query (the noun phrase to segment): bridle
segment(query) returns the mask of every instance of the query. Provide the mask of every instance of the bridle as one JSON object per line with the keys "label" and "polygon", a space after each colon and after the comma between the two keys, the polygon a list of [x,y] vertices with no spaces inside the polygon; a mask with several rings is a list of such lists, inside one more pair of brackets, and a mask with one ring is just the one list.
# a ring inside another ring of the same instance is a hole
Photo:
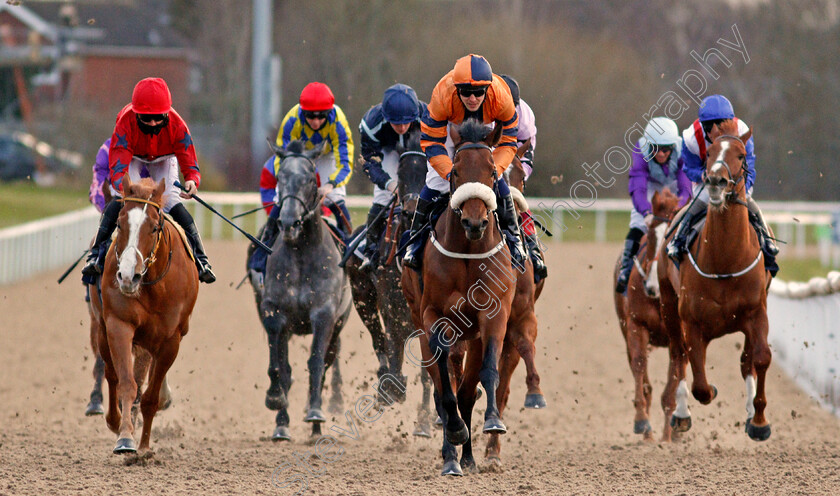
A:
{"label": "bridle", "polygon": [[[458,147],[455,151],[453,157],[453,164],[452,171],[449,173],[454,175],[455,171],[454,163],[461,151],[471,149],[484,149],[491,152],[491,162],[492,160],[492,148],[484,143],[469,143]],[[453,177],[450,177],[450,197],[455,193],[455,189]],[[461,219],[462,211],[460,207],[452,207],[453,212]],[[492,174],[494,186],[498,178],[496,167],[493,167]]]}
{"label": "bridle", "polygon": [[[155,242],[150,252],[148,258],[144,256],[135,245],[134,250],[141,260],[143,266],[143,270],[140,274],[141,278],[145,276],[149,269],[157,260],[156,255],[164,233],[166,230],[164,227],[164,218],[161,205],[153,201],[141,198],[131,197],[128,197],[116,200],[121,203],[132,202],[147,204],[143,208],[145,212],[149,205],[153,206],[157,211],[159,219],[157,225],[155,226],[156,236]],[[160,281],[168,272],[171,265],[172,257],[172,243],[167,239],[169,246],[169,252],[166,266],[161,274],[154,281],[142,281],[141,285],[152,285]],[[122,255],[115,240],[115,254],[118,260]]]}
{"label": "bridle", "polygon": [[[300,197],[294,194],[289,194],[279,198],[276,204],[279,211],[282,210],[284,204],[287,199],[291,199],[296,201],[302,205],[304,209],[303,213],[296,218],[292,225],[295,226],[299,226],[316,212],[320,201],[316,193],[314,202],[310,205]],[[291,153],[284,156],[283,161],[291,157],[297,157],[305,159],[311,166],[311,172],[314,174],[316,167],[312,159],[305,155],[297,153]],[[282,222],[278,217],[277,221],[279,226],[283,228]],[[282,161],[279,168],[282,169]]]}
{"label": "bridle", "polygon": [[[741,161],[740,175],[737,180],[733,180],[733,174],[728,164],[723,160],[717,160],[711,165],[721,165],[726,169],[728,176],[727,183],[727,187],[729,190],[726,194],[726,200],[746,206],[746,203],[738,197],[737,186],[741,181],[745,181],[747,169],[746,158],[745,156]],[[714,140],[716,142],[722,139],[732,139],[740,142],[740,138],[732,135],[720,135]],[[708,176],[705,170],[703,172],[703,183],[708,186],[712,185],[712,181]]]}

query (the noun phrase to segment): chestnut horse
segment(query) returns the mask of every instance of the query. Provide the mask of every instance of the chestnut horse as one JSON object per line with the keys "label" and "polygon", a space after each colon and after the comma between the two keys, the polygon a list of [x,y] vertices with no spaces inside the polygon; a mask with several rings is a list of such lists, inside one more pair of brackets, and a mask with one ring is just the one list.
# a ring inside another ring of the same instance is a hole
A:
{"label": "chestnut horse", "polygon": [[711,340],[735,332],[743,332],[745,339],[741,360],[741,373],[745,383],[747,402],[746,433],[754,440],[767,440],[772,432],[766,416],[765,375],[771,361],[771,351],[767,343],[768,329],[766,291],[771,277],[762,263],[762,254],[756,234],[750,224],[745,199],[746,152],[745,145],[753,131],[737,137],[737,124],[733,121],[726,121],[720,125],[721,133],[707,151],[704,184],[709,193],[709,203],[705,223],[696,243],[688,251],[679,268],[666,258],[664,245],[659,258],[665,263],[659,275],[661,290],[661,314],[669,334],[671,368],[679,383],[675,399],[668,398],[669,409],[676,404],[671,423],[676,431],[687,431],[691,425],[687,402],[688,391],[685,380],[686,359],[690,362],[693,375],[692,394],[701,404],[708,404],[717,396],[717,388],[708,384],[705,372],[706,348]]}
{"label": "chestnut horse", "polygon": [[[634,261],[625,295],[613,292],[619,324],[626,344],[628,360],[634,378],[635,388],[634,406],[636,411],[634,421],[634,433],[643,435],[645,440],[652,440],[653,436],[649,418],[652,401],[652,387],[648,376],[647,361],[651,346],[667,347],[669,342],[666,330],[662,324],[659,309],[658,251],[664,239],[665,229],[679,209],[679,197],[673,194],[667,187],[654,194],[651,200],[653,220],[647,232],[641,239],[641,245],[646,250]],[[677,383],[669,371],[665,389],[662,394],[663,410],[666,410],[665,401],[669,391],[672,396]],[[670,442],[672,435],[669,416],[667,411],[661,441]],[[616,283],[620,268],[620,256],[613,275],[613,283]]]}
{"label": "chestnut horse", "polygon": [[[510,282],[518,280],[512,273],[510,253],[495,219],[496,196],[492,188],[497,176],[491,148],[500,142],[502,127],[497,125],[494,130],[468,119],[452,136],[456,144],[450,180],[450,197],[448,207],[431,233],[423,255],[422,280],[414,270],[403,269],[402,287],[416,326],[425,332],[419,337],[425,366],[431,375],[435,386],[435,403],[444,428],[442,454],[444,461],[442,475],[462,475],[462,465],[470,471],[477,471],[471,444],[471,422],[477,383],[481,382],[487,398],[483,433],[506,433],[497,402],[497,392],[504,381],[509,381],[510,367],[500,370],[500,361],[516,289]],[[450,349],[458,341],[464,341],[467,347],[466,364],[460,382],[450,371]],[[457,459],[456,445],[464,445],[460,465]],[[521,325],[536,324],[535,317]]]}
{"label": "chestnut horse", "polygon": [[105,421],[112,431],[120,435],[113,453],[132,453],[137,451],[130,412],[138,390],[134,368],[133,346],[143,348],[151,357],[148,386],[141,398],[140,409],[143,415],[143,427],[139,450],[148,451],[153,418],[159,407],[161,389],[166,373],[176,358],[182,337],[188,333],[190,317],[198,294],[198,273],[185,242],[171,221],[162,214],[164,180],[156,184],[147,178],[134,185],[126,175],[124,179],[124,205],[119,215],[117,236],[107,254],[102,275],[100,325],[98,349],[105,363],[105,375],[109,388],[109,403]]}

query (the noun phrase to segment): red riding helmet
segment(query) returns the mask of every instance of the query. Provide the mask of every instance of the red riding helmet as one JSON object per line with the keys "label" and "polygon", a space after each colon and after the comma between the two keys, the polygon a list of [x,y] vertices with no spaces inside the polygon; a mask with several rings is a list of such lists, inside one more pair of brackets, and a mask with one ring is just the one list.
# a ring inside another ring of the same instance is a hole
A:
{"label": "red riding helmet", "polygon": [[136,84],[133,91],[131,104],[133,111],[137,114],[164,114],[170,111],[172,104],[172,100],[170,91],[165,81],[160,78],[145,78]]}
{"label": "red riding helmet", "polygon": [[305,86],[301,93],[299,101],[300,108],[305,111],[323,111],[330,110],[334,107],[335,99],[333,93],[326,84],[318,82],[311,82]]}

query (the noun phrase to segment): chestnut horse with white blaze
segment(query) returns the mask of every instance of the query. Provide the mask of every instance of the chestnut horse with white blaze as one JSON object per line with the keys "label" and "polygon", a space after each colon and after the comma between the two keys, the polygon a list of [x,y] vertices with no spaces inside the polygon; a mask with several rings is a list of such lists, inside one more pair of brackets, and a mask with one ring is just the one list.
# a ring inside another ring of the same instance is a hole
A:
{"label": "chestnut horse with white blaze", "polygon": [[[652,401],[652,388],[648,375],[648,358],[651,347],[667,347],[669,340],[660,316],[658,268],[659,264],[659,249],[664,241],[665,230],[679,209],[679,198],[667,188],[654,194],[651,200],[653,220],[647,232],[640,241],[644,251],[634,262],[625,294],[613,292],[618,320],[626,344],[628,360],[634,379],[634,404],[635,410],[634,433],[641,434],[646,441],[654,440],[649,418]],[[677,384],[670,369],[662,395],[662,406],[665,413],[665,423],[662,434],[662,441],[670,442],[672,437],[669,413],[664,401],[673,395]],[[613,288],[620,272],[620,256],[613,275]]]}
{"label": "chestnut horse with white blaze", "polygon": [[671,424],[678,431],[687,431],[691,425],[687,402],[688,390],[685,380],[686,364],[690,363],[693,375],[692,394],[701,404],[708,404],[717,396],[717,389],[708,383],[705,372],[706,349],[710,341],[732,332],[743,332],[745,339],[741,360],[741,374],[745,381],[747,418],[746,431],[750,438],[761,441],[770,438],[771,428],[766,416],[765,376],[771,361],[771,351],[768,344],[767,293],[770,277],[762,262],[762,251],[756,234],[749,222],[744,179],[746,174],[745,145],[753,131],[737,137],[737,124],[733,121],[725,121],[720,125],[721,133],[707,150],[704,185],[710,195],[705,223],[695,245],[690,247],[678,267],[668,259],[663,248],[659,255],[664,267],[659,274],[661,293],[661,314],[669,334],[671,366],[679,383],[675,402],[672,397],[668,403],[675,406]]}
{"label": "chestnut horse with white blaze", "polygon": [[139,448],[141,452],[148,450],[153,419],[160,405],[160,392],[166,374],[177,355],[182,337],[188,333],[190,317],[198,294],[198,273],[185,242],[171,220],[161,212],[165,185],[162,179],[157,185],[148,177],[135,185],[126,175],[124,180],[124,205],[119,215],[117,235],[106,257],[101,287],[102,307],[98,348],[105,363],[105,375],[109,388],[109,400],[106,422],[112,431],[120,435],[113,453],[132,453],[137,451],[130,412],[138,390],[135,378],[133,347],[143,348],[151,357],[148,385],[141,398],[140,409],[143,415],[143,429]]}

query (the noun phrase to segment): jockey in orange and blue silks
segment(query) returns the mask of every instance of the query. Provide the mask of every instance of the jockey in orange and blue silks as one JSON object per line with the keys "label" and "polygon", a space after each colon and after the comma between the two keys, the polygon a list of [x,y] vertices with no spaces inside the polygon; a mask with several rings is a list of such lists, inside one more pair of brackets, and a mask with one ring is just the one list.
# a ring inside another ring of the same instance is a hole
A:
{"label": "jockey in orange and blue silks", "polygon": [[[166,187],[163,200],[162,210],[170,215],[184,230],[195,255],[200,282],[213,283],[216,278],[211,269],[197,229],[191,215],[181,203],[181,198],[189,198],[197,192],[201,179],[194,146],[189,130],[185,122],[173,108],[171,94],[165,80],[158,78],[145,78],[135,85],[131,101],[118,114],[108,153],[110,173],[110,182],[115,192],[122,193],[122,178],[127,174],[136,182],[147,175],[156,181],[164,180]],[[82,272],[84,281],[89,282],[101,271],[105,253],[100,258],[100,246],[108,239],[115,228],[122,203],[113,200],[104,210],[97,236]],[[184,175],[184,193],[173,185],[178,178],[179,171]]]}
{"label": "jockey in orange and blue silks", "polygon": [[[701,101],[697,120],[688,128],[683,131],[683,145],[682,154],[685,165],[684,169],[689,179],[695,184],[694,191],[696,199],[690,208],[680,220],[679,229],[667,247],[668,256],[678,264],[686,247],[687,236],[693,223],[699,215],[706,211],[708,203],[708,193],[700,186],[706,166],[706,150],[720,134],[718,124],[734,119],[737,123],[739,136],[744,134],[750,129],[746,123],[736,117],[731,102],[723,95],[711,95]],[[765,265],[774,277],[778,269],[775,260],[778,249],[759,207],[752,196],[756,174],[755,163],[754,141],[751,136],[746,145],[746,170],[745,183],[747,198],[747,206],[751,214],[750,220],[758,235],[765,257]]]}
{"label": "jockey in orange and blue silks", "polygon": [[373,204],[368,213],[366,239],[363,262],[359,267],[364,271],[376,265],[379,250],[378,243],[388,220],[382,212],[387,208],[397,188],[397,172],[400,158],[397,148],[407,149],[409,145],[408,140],[409,135],[418,136],[420,132],[421,120],[427,113],[427,104],[419,100],[411,87],[404,84],[395,84],[384,91],[382,102],[375,105],[366,112],[359,125],[361,140],[361,157],[363,161],[363,170],[374,185],[374,193]]}
{"label": "jockey in orange and blue silks", "polygon": [[409,236],[416,240],[408,246],[403,262],[409,266],[419,271],[424,236],[416,236],[419,229],[427,224],[433,202],[449,192],[449,174],[452,168],[452,157],[454,145],[448,135],[449,124],[460,125],[465,119],[475,119],[487,125],[503,125],[502,138],[493,152],[497,175],[496,187],[500,208],[496,211],[516,265],[522,266],[527,256],[520,236],[518,218],[508,186],[503,177],[504,172],[510,164],[516,152],[516,137],[518,130],[518,117],[510,91],[506,83],[493,73],[490,64],[481,56],[471,54],[457,60],[454,68],[437,83],[428,106],[429,113],[422,121],[421,145],[429,161],[426,185],[421,193]]}

